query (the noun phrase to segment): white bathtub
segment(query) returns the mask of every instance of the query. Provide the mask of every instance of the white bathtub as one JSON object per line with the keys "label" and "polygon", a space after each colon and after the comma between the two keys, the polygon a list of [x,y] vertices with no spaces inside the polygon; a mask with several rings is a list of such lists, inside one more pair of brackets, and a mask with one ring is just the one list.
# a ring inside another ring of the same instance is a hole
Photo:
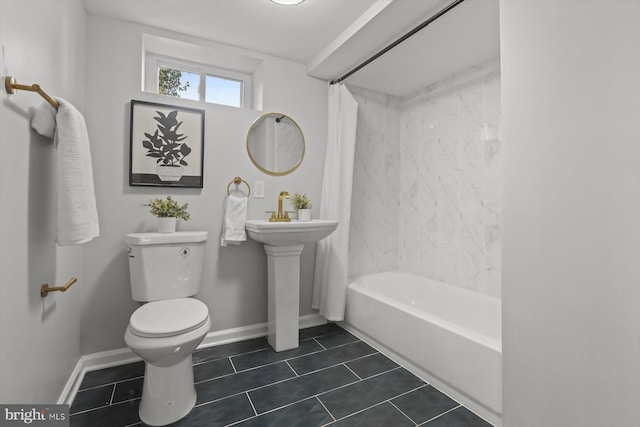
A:
{"label": "white bathtub", "polygon": [[347,305],[345,320],[346,328],[368,340],[382,351],[424,379],[497,426],[501,425],[502,402],[501,347],[501,300],[471,291],[401,272],[394,271],[354,278],[348,286]]}

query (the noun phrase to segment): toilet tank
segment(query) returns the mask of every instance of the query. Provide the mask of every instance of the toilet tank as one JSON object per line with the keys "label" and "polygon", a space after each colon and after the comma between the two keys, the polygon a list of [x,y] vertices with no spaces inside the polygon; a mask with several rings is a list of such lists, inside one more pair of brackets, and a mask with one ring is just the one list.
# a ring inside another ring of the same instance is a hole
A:
{"label": "toilet tank", "polygon": [[193,296],[201,289],[205,249],[208,233],[204,231],[185,231],[170,233],[132,233],[126,235],[125,240],[128,250],[131,290],[133,301],[145,302]]}

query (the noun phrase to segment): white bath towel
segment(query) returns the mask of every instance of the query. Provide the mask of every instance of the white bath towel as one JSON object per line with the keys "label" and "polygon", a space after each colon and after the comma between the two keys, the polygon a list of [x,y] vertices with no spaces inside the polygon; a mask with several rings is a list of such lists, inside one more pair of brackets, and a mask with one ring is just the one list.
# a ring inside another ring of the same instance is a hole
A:
{"label": "white bath towel", "polygon": [[227,199],[225,214],[223,220],[223,225],[220,245],[224,247],[228,244],[233,244],[238,245],[247,239],[245,227],[248,201],[247,197],[240,197],[232,195],[229,195]]}
{"label": "white bath towel", "polygon": [[70,103],[60,98],[54,98],[60,103],[57,111],[48,102],[36,110],[30,125],[43,136],[52,137],[54,145],[57,149],[57,176],[56,180],[57,202],[56,214],[57,220],[57,243],[61,246],[85,243],[100,235],[94,187],[92,166],[88,134],[84,118],[80,112]]}

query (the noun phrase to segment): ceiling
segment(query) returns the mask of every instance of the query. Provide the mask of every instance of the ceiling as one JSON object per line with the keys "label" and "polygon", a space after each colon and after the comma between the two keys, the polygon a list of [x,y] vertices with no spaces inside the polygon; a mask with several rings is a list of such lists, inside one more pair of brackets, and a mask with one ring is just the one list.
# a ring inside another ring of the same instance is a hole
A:
{"label": "ceiling", "polygon": [[[83,0],[87,13],[153,26],[307,64],[309,75],[328,80],[339,77],[446,6],[452,0],[306,0],[298,6],[280,6],[268,0]],[[347,83],[399,96],[405,95],[455,72],[460,71],[478,63],[499,56],[499,39],[498,0],[467,0],[426,28],[346,80]]]}

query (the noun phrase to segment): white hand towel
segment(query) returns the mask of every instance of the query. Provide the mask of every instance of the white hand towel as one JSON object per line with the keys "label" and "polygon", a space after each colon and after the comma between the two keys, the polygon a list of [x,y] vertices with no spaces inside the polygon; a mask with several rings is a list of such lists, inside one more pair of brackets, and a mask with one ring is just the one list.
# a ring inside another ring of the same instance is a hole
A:
{"label": "white hand towel", "polygon": [[54,140],[56,125],[56,119],[57,109],[47,102],[43,102],[36,110],[31,120],[31,127],[37,131],[41,135]]}
{"label": "white hand towel", "polygon": [[228,243],[238,245],[247,238],[245,228],[248,201],[247,197],[240,197],[232,195],[229,195],[226,203],[226,209],[223,221],[223,226],[221,238],[221,246],[226,247]]}
{"label": "white hand towel", "polygon": [[[56,182],[57,200],[57,243],[61,246],[85,243],[100,235],[94,187],[92,166],[88,133],[83,115],[73,105],[61,98],[54,98],[60,103],[57,111],[47,103],[36,110],[31,125],[41,135],[49,137],[53,136],[53,143],[57,149],[58,169]],[[55,111],[55,120],[52,120],[52,115]]]}

